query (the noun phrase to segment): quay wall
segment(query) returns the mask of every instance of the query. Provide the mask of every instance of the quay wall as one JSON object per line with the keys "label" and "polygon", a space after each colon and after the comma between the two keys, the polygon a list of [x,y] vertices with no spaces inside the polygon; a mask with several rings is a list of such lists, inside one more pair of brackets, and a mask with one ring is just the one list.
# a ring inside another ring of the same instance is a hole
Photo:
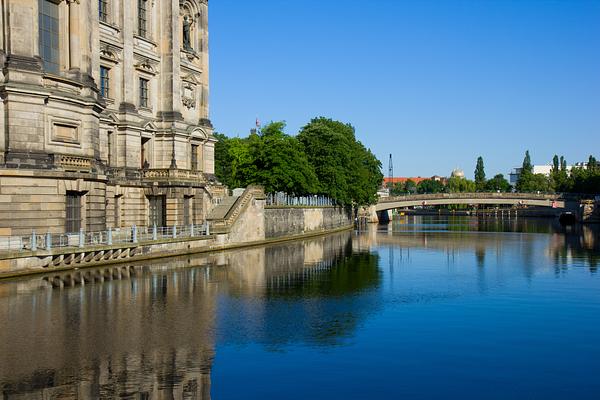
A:
{"label": "quay wall", "polygon": [[323,232],[329,230],[352,225],[352,220],[349,214],[344,208],[338,207],[326,207],[322,208],[310,207],[267,207],[264,211],[265,238],[269,239],[285,237],[289,235],[299,235],[307,233]]}
{"label": "quay wall", "polygon": [[39,273],[47,274],[62,271],[85,268],[196,253],[203,253],[259,245],[320,235],[352,228],[352,220],[343,208],[335,207],[266,207],[264,199],[257,198],[252,200],[227,229],[213,229],[209,235],[192,237],[163,239],[136,243],[122,243],[111,245],[98,245],[81,248],[73,247],[4,252],[0,252],[0,279]]}

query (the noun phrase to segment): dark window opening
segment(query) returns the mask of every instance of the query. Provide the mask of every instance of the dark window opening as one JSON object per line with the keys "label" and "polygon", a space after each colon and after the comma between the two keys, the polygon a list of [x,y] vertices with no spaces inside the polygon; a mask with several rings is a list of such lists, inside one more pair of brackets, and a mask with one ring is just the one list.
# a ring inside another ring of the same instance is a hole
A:
{"label": "dark window opening", "polygon": [[65,231],[68,233],[72,233],[79,232],[81,228],[81,220],[82,198],[83,196],[77,192],[67,192],[66,197],[66,216]]}
{"label": "dark window opening", "polygon": [[166,205],[165,196],[148,196],[149,204],[149,225],[152,226],[162,227],[166,226]]}
{"label": "dark window opening", "polygon": [[191,147],[191,169],[195,171],[199,170],[198,160],[198,156],[199,146],[197,145],[192,144]]}
{"label": "dark window opening", "polygon": [[99,0],[99,17],[100,21],[104,22],[108,22],[108,0]]}
{"label": "dark window opening", "polygon": [[47,72],[58,74],[60,69],[59,36],[59,5],[49,0],[39,0],[38,6],[39,6],[38,20],[39,26],[39,54],[43,62],[44,70]]}
{"label": "dark window opening", "polygon": [[100,93],[102,97],[107,98],[110,96],[110,80],[109,73],[110,69],[106,67],[101,66],[100,69]]}
{"label": "dark window opening", "polygon": [[140,77],[139,82],[139,103],[140,107],[148,107],[148,94],[149,80]]}
{"label": "dark window opening", "polygon": [[138,35],[144,37],[148,36],[147,35],[147,7],[146,0],[138,0]]}

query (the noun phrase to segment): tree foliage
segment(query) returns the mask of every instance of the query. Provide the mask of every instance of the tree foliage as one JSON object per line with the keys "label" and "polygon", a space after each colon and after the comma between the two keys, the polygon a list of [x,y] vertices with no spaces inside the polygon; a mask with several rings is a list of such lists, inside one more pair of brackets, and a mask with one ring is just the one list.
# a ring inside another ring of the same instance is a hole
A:
{"label": "tree foliage", "polygon": [[324,118],[316,118],[304,127],[297,138],[284,133],[285,122],[273,122],[264,127],[260,134],[253,133],[247,138],[229,138],[225,135],[215,134],[219,141],[215,147],[216,176],[220,181],[230,187],[244,187],[250,184],[258,184],[264,186],[267,193],[280,191],[296,195],[319,194],[327,195],[345,205],[364,205],[373,203],[377,200],[376,194],[383,178],[380,161],[363,144],[356,140],[354,129],[351,125]]}
{"label": "tree foliage", "polygon": [[520,192],[527,192],[546,191],[540,187],[545,186],[547,191],[548,185],[544,185],[540,178],[534,176],[533,171],[533,167],[528,149],[525,154],[520,173],[516,185],[516,190]]}
{"label": "tree foliage", "polygon": [[431,179],[427,179],[420,182],[417,186],[417,192],[421,194],[436,193],[440,193],[445,191],[445,187],[443,183],[439,181]]}
{"label": "tree foliage", "polygon": [[319,182],[319,191],[335,199],[342,204],[349,204],[363,205],[375,203],[377,199],[377,191],[383,179],[381,171],[381,163],[368,148],[355,139],[355,129],[351,125],[321,117],[311,120],[297,136],[299,141],[303,144],[310,163],[314,166]]}
{"label": "tree foliage", "polygon": [[485,174],[483,158],[480,155],[477,160],[475,172],[474,170],[475,184],[475,186],[477,191],[483,191],[485,190],[486,182],[486,176]]}
{"label": "tree foliage", "polygon": [[452,193],[475,192],[475,182],[465,178],[453,176],[448,179],[447,187],[447,191]]}
{"label": "tree foliage", "polygon": [[486,191],[495,192],[499,191],[502,192],[509,192],[513,189],[509,182],[505,179],[503,174],[496,174],[493,178],[489,180],[485,183],[485,187]]}
{"label": "tree foliage", "polygon": [[251,135],[248,142],[251,163],[244,164],[244,175],[246,175],[248,184],[262,184],[267,192],[284,192],[299,195],[313,194],[318,192],[318,181],[313,167],[309,162],[303,150],[302,144],[295,138],[285,134],[282,130],[286,127],[284,122],[273,122],[264,127],[261,135]]}

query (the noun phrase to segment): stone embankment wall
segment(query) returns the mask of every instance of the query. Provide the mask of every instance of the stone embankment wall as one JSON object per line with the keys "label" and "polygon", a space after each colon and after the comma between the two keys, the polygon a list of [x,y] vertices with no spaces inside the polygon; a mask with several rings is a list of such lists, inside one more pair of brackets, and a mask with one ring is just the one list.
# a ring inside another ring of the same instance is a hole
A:
{"label": "stone embankment wall", "polygon": [[327,233],[352,227],[352,219],[345,209],[334,207],[266,207],[263,191],[256,188],[248,188],[220,218],[208,221],[211,227],[209,235],[190,237],[181,237],[142,242],[128,242],[111,245],[106,244],[82,247],[60,247],[33,251],[25,249],[0,252],[0,278],[35,273],[55,273],[59,271],[76,269],[186,254],[217,251],[240,247],[257,245]]}
{"label": "stone embankment wall", "polygon": [[264,224],[265,238],[269,239],[278,238],[294,235],[316,233],[348,226],[352,226],[352,220],[350,214],[344,208],[338,207],[315,208],[313,207],[269,207],[264,210]]}

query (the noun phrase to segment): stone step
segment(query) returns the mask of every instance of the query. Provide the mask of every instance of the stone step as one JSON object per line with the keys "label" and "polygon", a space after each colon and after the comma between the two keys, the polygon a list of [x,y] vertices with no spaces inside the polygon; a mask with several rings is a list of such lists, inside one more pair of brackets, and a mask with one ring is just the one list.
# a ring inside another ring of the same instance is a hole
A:
{"label": "stone step", "polygon": [[239,197],[240,196],[231,196],[223,199],[223,201],[212,210],[209,214],[207,218],[209,220],[219,220],[224,219],[227,214],[232,208]]}

